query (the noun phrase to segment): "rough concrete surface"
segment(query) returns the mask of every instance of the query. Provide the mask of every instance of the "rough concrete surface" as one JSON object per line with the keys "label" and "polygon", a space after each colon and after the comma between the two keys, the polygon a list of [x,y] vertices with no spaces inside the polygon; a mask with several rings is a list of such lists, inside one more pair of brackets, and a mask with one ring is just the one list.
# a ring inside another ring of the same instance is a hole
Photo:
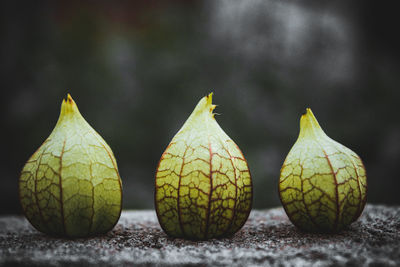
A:
{"label": "rough concrete surface", "polygon": [[19,216],[0,216],[0,265],[15,265],[34,266],[45,265],[56,266],[121,265],[125,266],[136,265],[208,265],[215,266],[222,265],[245,266],[270,265],[323,266],[400,266],[400,207],[390,207],[374,205],[367,205],[360,219],[343,232],[333,235],[304,233],[295,228],[289,221],[282,208],[258,211],[253,211],[243,229],[231,238],[197,242],[169,238],[160,228],[154,211],[124,211],[117,226],[105,236],[71,240],[48,237],[32,228],[25,218]]}

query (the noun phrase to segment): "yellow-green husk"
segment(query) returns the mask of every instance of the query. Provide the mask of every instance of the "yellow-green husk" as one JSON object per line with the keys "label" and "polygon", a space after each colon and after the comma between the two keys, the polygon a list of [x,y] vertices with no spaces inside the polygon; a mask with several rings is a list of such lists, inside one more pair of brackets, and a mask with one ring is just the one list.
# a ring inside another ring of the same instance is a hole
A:
{"label": "yellow-green husk", "polygon": [[238,147],[220,127],[214,117],[213,111],[215,107],[212,103],[212,94],[202,98],[186,122],[172,140],[163,154],[157,168],[155,183],[155,206],[159,221],[164,231],[172,237],[180,237],[189,239],[202,240],[232,235],[240,229],[247,220],[252,205],[252,186],[250,173],[246,160]]}
{"label": "yellow-green husk", "polygon": [[105,233],[112,229],[120,217],[122,198],[122,188],[115,158],[110,148],[100,135],[85,121],[69,94],[67,99],[62,102],[60,115],[57,123],[51,134],[27,162],[23,168],[19,181],[19,191],[20,201],[25,215],[32,225],[41,232],[51,235],[69,237],[85,237]]}
{"label": "yellow-green husk", "polygon": [[318,232],[338,232],[356,220],[362,212],[366,202],[367,181],[365,168],[359,156],[349,149],[328,137],[321,128],[311,110],[307,109],[307,113],[300,118],[300,132],[297,140],[287,156],[280,172],[279,193],[282,204],[289,218],[293,224],[305,231]]}

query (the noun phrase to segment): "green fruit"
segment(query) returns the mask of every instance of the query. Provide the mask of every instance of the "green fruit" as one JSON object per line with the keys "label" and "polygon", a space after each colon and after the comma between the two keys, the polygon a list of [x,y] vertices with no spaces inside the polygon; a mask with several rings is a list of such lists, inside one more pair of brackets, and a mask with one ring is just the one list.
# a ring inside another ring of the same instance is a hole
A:
{"label": "green fruit", "polygon": [[279,185],[279,194],[287,215],[294,225],[305,231],[318,232],[338,232],[356,220],[362,212],[366,202],[367,180],[364,166],[360,158],[354,152],[328,137],[321,128],[311,110],[307,108],[307,113],[301,117],[299,137],[287,156],[281,170]]}
{"label": "green fruit", "polygon": [[19,191],[20,201],[25,215],[32,225],[41,232],[51,235],[69,237],[85,237],[105,233],[112,229],[120,217],[122,198],[122,185],[113,153],[108,145],[102,138],[83,118],[69,93],[67,99],[62,102],[60,117],[53,131],[47,139],[31,157],[24,166],[19,181]]}
{"label": "green fruit", "polygon": [[212,104],[212,93],[209,96],[202,98],[186,122],[172,140],[161,157],[156,173],[155,206],[159,221],[164,231],[171,236],[199,240],[222,237],[231,235],[238,231],[246,221],[250,212],[252,203],[252,186],[250,174],[246,160],[238,147],[220,127],[214,117],[213,111],[216,106]]}

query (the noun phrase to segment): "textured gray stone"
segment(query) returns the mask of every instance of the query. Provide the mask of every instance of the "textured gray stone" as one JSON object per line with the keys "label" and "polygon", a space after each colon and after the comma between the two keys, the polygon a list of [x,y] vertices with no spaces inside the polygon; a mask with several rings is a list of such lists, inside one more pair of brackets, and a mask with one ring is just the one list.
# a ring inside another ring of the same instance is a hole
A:
{"label": "textured gray stone", "polygon": [[154,211],[124,211],[115,229],[104,236],[85,239],[69,240],[49,237],[34,230],[22,216],[0,216],[0,265],[24,265],[28,266],[43,265],[59,266],[118,265],[232,265],[248,266],[253,265],[271,265],[326,266],[400,266],[400,207],[388,207],[368,204],[361,218],[346,230],[336,235],[312,234],[301,232],[292,225],[281,208],[259,211],[252,211],[250,218],[242,230],[232,237],[219,240],[196,242],[169,238],[161,230]]}

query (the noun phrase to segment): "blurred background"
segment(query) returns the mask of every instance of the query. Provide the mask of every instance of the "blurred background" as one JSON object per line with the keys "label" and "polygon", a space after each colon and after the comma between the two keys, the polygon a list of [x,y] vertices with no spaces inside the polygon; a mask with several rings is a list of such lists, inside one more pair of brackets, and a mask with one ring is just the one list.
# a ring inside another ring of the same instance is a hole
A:
{"label": "blurred background", "polygon": [[117,159],[124,189],[124,209],[153,209],[153,188],[155,169],[162,152],[190,114],[200,98],[213,91],[218,123],[241,148],[248,161],[253,176],[254,194],[254,208],[261,209],[280,205],[277,190],[280,167],[298,135],[300,115],[310,106],[328,136],[357,152],[365,163],[368,176],[368,202],[399,205],[400,123],[399,119],[400,73],[397,9],[371,0],[359,1],[221,0],[196,1],[183,0],[179,1],[67,1],[31,2],[5,1],[0,4],[1,24],[0,60],[1,94],[0,213],[21,213],[17,190],[19,174],[25,162],[50,134],[58,118],[61,101],[68,92],[73,96],[86,120],[99,132],[112,148]]}

